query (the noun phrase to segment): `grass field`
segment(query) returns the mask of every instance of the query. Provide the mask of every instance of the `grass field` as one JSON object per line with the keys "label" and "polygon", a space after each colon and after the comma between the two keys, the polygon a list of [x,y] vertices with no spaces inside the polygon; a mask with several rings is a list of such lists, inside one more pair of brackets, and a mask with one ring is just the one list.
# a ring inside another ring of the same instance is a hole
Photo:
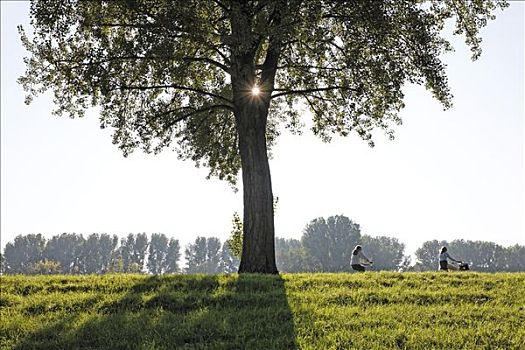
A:
{"label": "grass field", "polygon": [[302,349],[525,349],[525,273],[482,274],[478,273],[367,273],[362,274],[293,274],[277,276],[243,275],[176,275],[156,276],[134,275],[72,276],[1,276],[1,303],[0,349]]}

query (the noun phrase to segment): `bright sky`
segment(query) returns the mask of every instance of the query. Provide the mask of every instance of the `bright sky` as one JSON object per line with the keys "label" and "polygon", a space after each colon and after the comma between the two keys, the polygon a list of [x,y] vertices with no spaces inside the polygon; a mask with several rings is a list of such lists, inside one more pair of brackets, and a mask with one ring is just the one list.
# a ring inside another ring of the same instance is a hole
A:
{"label": "bright sky", "polygon": [[[279,197],[276,220],[276,236],[299,239],[305,225],[316,217],[343,214],[361,225],[363,234],[392,236],[404,241],[410,254],[425,240],[457,238],[494,241],[504,245],[525,244],[524,155],[524,43],[525,3],[514,2],[483,30],[483,54],[477,62],[470,62],[470,52],[460,37],[452,39],[457,51],[445,56],[450,84],[454,97],[454,107],[446,112],[422,87],[407,87],[402,126],[396,127],[396,140],[390,141],[379,131],[375,137],[376,147],[370,148],[355,135],[325,144],[305,130],[303,137],[283,133],[274,150],[271,166],[274,195]],[[39,97],[29,107],[24,104],[24,93],[15,80],[24,72],[24,52],[15,27],[21,23],[28,30],[28,2],[1,2],[1,248],[19,234],[42,233],[47,237],[64,232],[125,234],[162,232],[178,239],[184,245],[199,235],[220,237],[223,241],[230,233],[232,213],[242,211],[242,192],[234,193],[228,184],[215,179],[206,180],[207,170],[195,168],[193,163],[179,161],[174,153],[168,150],[157,156],[136,152],[126,159],[112,143],[109,131],[99,129],[96,111],[90,111],[84,119],[74,120],[52,116],[53,103],[50,94]]]}

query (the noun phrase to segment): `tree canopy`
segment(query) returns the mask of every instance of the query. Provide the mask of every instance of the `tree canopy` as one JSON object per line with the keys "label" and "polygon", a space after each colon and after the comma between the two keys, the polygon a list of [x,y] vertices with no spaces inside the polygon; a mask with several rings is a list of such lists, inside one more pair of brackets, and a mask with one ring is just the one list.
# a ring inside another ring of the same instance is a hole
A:
{"label": "tree canopy", "polygon": [[113,128],[113,141],[127,155],[137,147],[149,152],[158,152],[166,147],[174,148],[181,159],[190,159],[210,169],[210,174],[235,184],[242,169],[244,198],[244,236],[241,272],[276,272],[274,250],[273,202],[268,155],[283,125],[294,131],[300,131],[304,115],[298,106],[302,104],[311,111],[313,132],[327,141],[335,134],[346,136],[354,131],[373,146],[372,129],[382,129],[393,139],[393,125],[402,123],[397,113],[403,108],[403,87],[406,82],[424,85],[445,108],[451,107],[451,96],[441,55],[453,48],[441,33],[449,19],[455,23],[455,34],[463,34],[475,60],[481,52],[479,30],[494,18],[493,10],[507,6],[505,1],[420,0],[340,1],[267,0],[255,1],[225,0],[87,0],[31,0],[31,22],[34,32],[30,37],[20,28],[22,40],[30,55],[26,60],[28,72],[19,80],[28,93],[28,99],[48,89],[53,89],[57,115],[82,116],[89,107],[100,106],[100,126]]}

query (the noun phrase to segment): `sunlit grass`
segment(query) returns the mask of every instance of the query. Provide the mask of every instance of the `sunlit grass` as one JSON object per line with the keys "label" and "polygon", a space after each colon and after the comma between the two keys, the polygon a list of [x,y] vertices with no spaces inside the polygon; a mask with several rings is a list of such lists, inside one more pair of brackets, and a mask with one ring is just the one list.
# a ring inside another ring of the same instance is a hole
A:
{"label": "sunlit grass", "polygon": [[179,275],[157,276],[131,275],[29,277],[25,276],[2,276],[0,302],[0,349],[173,349],[177,348],[202,349],[425,349],[521,349],[525,343],[525,274],[435,273],[366,273],[362,274],[292,274],[277,276],[243,275]]}

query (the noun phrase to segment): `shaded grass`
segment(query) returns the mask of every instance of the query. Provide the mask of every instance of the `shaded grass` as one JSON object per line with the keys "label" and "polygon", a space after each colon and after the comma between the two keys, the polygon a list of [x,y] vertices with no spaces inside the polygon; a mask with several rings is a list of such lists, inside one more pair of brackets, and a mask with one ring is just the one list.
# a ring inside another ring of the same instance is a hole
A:
{"label": "shaded grass", "polygon": [[366,273],[362,274],[293,274],[277,276],[251,275],[172,275],[154,276],[132,275],[78,276],[2,276],[0,299],[0,349],[311,349],[523,349],[525,342],[525,273],[508,274],[451,273]]}

